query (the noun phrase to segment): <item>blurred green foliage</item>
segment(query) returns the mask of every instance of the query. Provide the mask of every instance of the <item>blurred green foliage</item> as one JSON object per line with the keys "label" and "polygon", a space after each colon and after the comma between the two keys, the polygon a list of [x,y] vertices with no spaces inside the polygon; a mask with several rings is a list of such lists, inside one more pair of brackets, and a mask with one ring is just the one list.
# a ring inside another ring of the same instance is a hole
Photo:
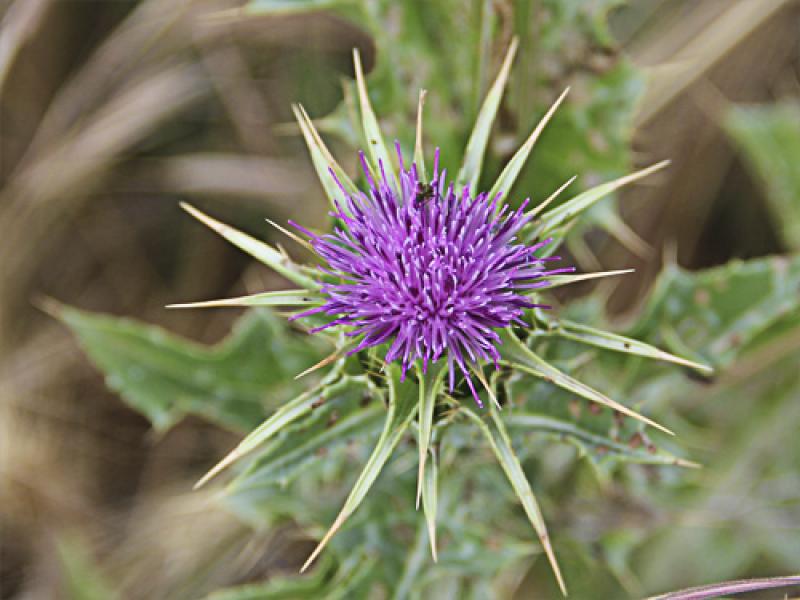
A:
{"label": "blurred green foliage", "polygon": [[293,377],[322,358],[319,340],[302,339],[288,332],[278,317],[263,310],[253,310],[241,319],[227,340],[215,347],[207,348],[177,337],[156,326],[144,325],[133,321],[92,314],[65,307],[53,310],[75,333],[84,349],[97,367],[105,373],[108,387],[119,393],[125,401],[148,418],[158,432],[163,432],[189,413],[238,431],[249,431],[286,398],[302,387]]}
{"label": "blurred green foliage", "polygon": [[57,542],[57,549],[61,564],[62,576],[65,581],[65,597],[69,600],[113,600],[119,597],[114,590],[113,585],[97,567],[84,540],[74,535],[64,537]]}
{"label": "blurred green foliage", "polygon": [[742,353],[750,350],[752,346],[763,343],[772,331],[787,332],[787,325],[796,325],[800,303],[800,257],[791,256],[747,261],[732,261],[723,267],[707,270],[700,274],[688,272],[674,266],[666,267],[656,285],[655,289],[638,322],[628,333],[633,336],[664,344],[676,353],[697,353],[705,360],[722,368],[730,366]]}
{"label": "blurred green foliage", "polygon": [[780,232],[787,249],[800,250],[800,171],[797,167],[797,159],[800,154],[800,104],[785,102],[780,104],[758,107],[736,107],[730,111],[726,121],[727,130],[742,150],[745,158],[766,189],[768,205],[776,230]]}

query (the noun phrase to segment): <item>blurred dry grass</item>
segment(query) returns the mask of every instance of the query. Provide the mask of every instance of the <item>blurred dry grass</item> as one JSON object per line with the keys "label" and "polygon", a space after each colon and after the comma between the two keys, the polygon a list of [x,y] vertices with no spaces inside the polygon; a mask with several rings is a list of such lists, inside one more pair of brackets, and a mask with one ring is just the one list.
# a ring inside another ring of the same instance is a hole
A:
{"label": "blurred dry grass", "polygon": [[[647,70],[648,88],[640,104],[634,150],[648,162],[668,158],[672,161],[666,182],[625,195],[622,212],[629,223],[657,252],[650,260],[633,260],[638,276],[624,280],[617,291],[614,306],[620,309],[631,306],[631,298],[641,297],[660,269],[663,248],[676,247],[680,265],[697,268],[720,264],[732,258],[750,258],[783,250],[770,226],[763,190],[750,179],[721,125],[725,112],[732,103],[763,103],[800,95],[797,28],[800,23],[800,4],[794,0],[770,0],[759,2],[717,0],[684,2],[643,2],[651,8],[621,36],[633,60]],[[625,260],[629,253],[617,249],[611,265]]]}
{"label": "blurred dry grass", "polygon": [[[264,271],[247,269],[248,261],[179,214],[176,201],[190,194],[209,204],[227,220],[249,229],[266,214],[284,217],[301,210],[304,222],[323,223],[321,196],[297,140],[274,136],[274,124],[289,120],[289,104],[304,95],[323,106],[332,88],[315,89],[315,81],[299,66],[342,67],[353,44],[369,51],[369,41],[330,18],[229,22],[207,18],[232,3],[195,0],[145,0],[141,2],[73,2],[61,0],[18,0],[6,3],[0,36],[0,349],[0,597],[57,598],[64,592],[54,542],[63,532],[80,531],[127,598],[192,597],[214,585],[254,579],[276,565],[264,560],[266,545],[287,543],[280,534],[243,536],[241,524],[209,508],[204,495],[187,495],[190,480],[230,442],[225,434],[195,420],[184,423],[158,441],[150,437],[146,423],[106,391],[69,336],[30,304],[43,293],[86,308],[140,317],[202,341],[216,340],[230,325],[231,313],[166,313],[161,307],[177,299],[215,297],[281,283]],[[633,58],[651,69],[651,95],[643,103],[635,149],[647,159],[673,158],[668,180],[625,201],[625,213],[639,235],[660,252],[666,244],[676,244],[682,264],[700,266],[776,250],[757,187],[747,178],[717,122],[721,102],[759,101],[799,95],[797,55],[798,2],[779,0],[707,0],[699,2],[641,2],[635,19],[618,27]],[[642,276],[619,289],[620,307],[641,295],[661,264],[656,256],[637,265]],[[603,264],[631,263],[631,255],[611,248]],[[211,569],[212,559],[223,548],[231,560]]]}
{"label": "blurred dry grass", "polygon": [[[63,331],[32,306],[37,296],[51,295],[80,306],[147,319],[199,340],[211,341],[224,334],[234,314],[167,313],[162,306],[178,298],[213,297],[249,285],[263,289],[281,283],[263,270],[245,271],[248,261],[182,216],[176,201],[190,196],[241,223],[259,223],[265,214],[285,218],[300,210],[305,221],[323,219],[320,195],[297,140],[275,138],[272,126],[289,118],[289,104],[299,93],[294,55],[301,39],[305,64],[318,70],[345,62],[353,44],[369,49],[356,32],[342,29],[334,39],[329,18],[237,25],[208,18],[231,3],[188,0],[128,2],[70,2],[54,0],[8,2],[3,16],[0,55],[0,150],[0,357],[0,466],[3,482],[0,491],[0,596],[30,598],[58,597],[62,588],[54,541],[66,531],[80,531],[118,580],[123,597],[160,598],[181,581],[210,578],[208,566],[216,544],[191,544],[191,535],[230,544],[242,528],[226,516],[210,514],[203,496],[174,496],[169,489],[185,492],[200,463],[227,443],[224,434],[200,423],[187,423],[160,440],[151,439],[146,423],[110,394]],[[240,560],[228,562],[219,584],[235,573],[244,578],[253,567]],[[200,552],[175,552],[186,543]],[[186,516],[202,512],[202,521]],[[241,555],[263,557],[264,551]]]}

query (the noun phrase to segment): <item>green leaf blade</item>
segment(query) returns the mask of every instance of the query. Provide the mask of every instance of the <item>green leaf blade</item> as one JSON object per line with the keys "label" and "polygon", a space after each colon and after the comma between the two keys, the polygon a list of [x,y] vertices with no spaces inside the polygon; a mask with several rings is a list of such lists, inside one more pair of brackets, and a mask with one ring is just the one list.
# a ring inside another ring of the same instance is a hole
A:
{"label": "green leaf blade", "polygon": [[505,423],[510,432],[538,432],[555,435],[569,440],[584,450],[591,449],[604,455],[615,457],[625,461],[640,464],[667,466],[676,466],[688,468],[699,468],[698,464],[682,458],[660,449],[650,449],[620,442],[613,439],[607,435],[602,435],[572,422],[545,414],[538,413],[523,409],[504,416]]}
{"label": "green leaf blade", "polygon": [[431,447],[429,466],[424,473],[424,480],[422,486],[422,502],[424,515],[432,557],[435,563],[438,561],[437,541],[436,530],[436,523],[438,507],[438,480],[439,476],[438,459],[437,453],[435,449]]}
{"label": "green leaf blade", "polygon": [[390,388],[389,409],[386,419],[384,429],[367,463],[358,478],[333,524],[303,565],[301,572],[305,571],[314,561],[330,540],[354,511],[358,508],[408,427],[418,408],[418,386],[409,380],[401,383],[398,365],[391,365],[389,369],[389,380]]}
{"label": "green leaf blade", "polygon": [[166,308],[203,308],[226,307],[259,307],[268,306],[303,307],[321,305],[324,301],[321,296],[314,295],[306,290],[287,290],[281,291],[259,293],[240,297],[206,301],[187,303],[171,304]]}
{"label": "green leaf blade", "polygon": [[706,375],[713,373],[713,368],[707,365],[692,361],[669,353],[649,344],[630,338],[569,321],[558,320],[553,331],[557,335],[581,343],[609,350],[672,363],[687,367]]}
{"label": "green leaf blade", "polygon": [[418,416],[419,420],[418,444],[419,452],[418,484],[416,506],[419,507],[423,486],[426,460],[433,428],[433,418],[436,401],[445,371],[443,360],[438,363],[431,365],[427,373],[420,373],[419,400]]}
{"label": "green leaf blade", "polygon": [[597,186],[582,193],[561,205],[545,213],[541,218],[541,223],[534,228],[534,237],[544,237],[570,221],[600,200],[618,189],[649,175],[668,166],[671,161],[662,161],[639,171],[612,181]]}
{"label": "green leaf blade", "polygon": [[[320,401],[325,387],[320,386],[285,403],[267,419],[251,432],[229,453],[195,484],[194,489],[198,489],[235,462],[239,460],[268,441],[286,426],[311,411],[315,403]],[[330,386],[337,391],[342,382]]]}
{"label": "green leaf blade", "polygon": [[488,199],[494,199],[499,193],[501,198],[498,204],[498,210],[502,203],[506,202],[509,194],[520,172],[526,163],[534,145],[552,116],[558,108],[566,96],[569,91],[568,87],[558,98],[548,110],[539,122],[523,145],[514,155],[503,170],[488,194]]}
{"label": "green leaf blade", "polygon": [[489,425],[469,408],[463,412],[473,420],[487,439],[499,462],[521,503],[529,520],[536,531],[563,595],[567,595],[566,587],[551,544],[544,519],[533,491],[525,475],[521,464],[514,451],[508,434],[495,406],[490,404],[492,418]]}
{"label": "green leaf blade", "polygon": [[390,181],[394,186],[394,190],[399,190],[399,182],[393,166],[393,162],[386,145],[376,116],[369,97],[359,51],[354,48],[353,55],[362,123],[369,153],[376,169],[376,175],[380,177],[380,166],[381,164]]}
{"label": "green leaf blade", "polygon": [[[356,195],[358,191],[357,187],[345,171],[334,158],[322,139],[313,122],[301,105],[293,105],[293,111],[310,154],[313,166],[322,185],[331,207],[336,208],[336,200],[342,193],[332,174],[333,173],[339,181],[346,192],[351,195]],[[340,202],[341,209],[346,210],[346,205]]]}
{"label": "green leaf blade", "polygon": [[609,398],[583,383],[558,370],[529,349],[508,329],[498,331],[503,342],[499,349],[504,362],[520,370],[541,378],[593,402],[603,405],[669,434],[674,435],[672,431],[650,419]]}
{"label": "green leaf blade", "polygon": [[320,284],[306,275],[283,254],[274,248],[207,215],[187,203],[181,203],[181,207],[197,219],[236,246],[296,284],[308,290],[316,291],[321,288]]}
{"label": "green leaf blade", "polygon": [[505,86],[508,79],[511,67],[519,42],[514,38],[509,47],[499,73],[488,93],[481,108],[468,141],[462,166],[456,178],[456,183],[459,188],[469,186],[470,190],[475,193],[480,176],[485,153],[492,127],[499,108]]}

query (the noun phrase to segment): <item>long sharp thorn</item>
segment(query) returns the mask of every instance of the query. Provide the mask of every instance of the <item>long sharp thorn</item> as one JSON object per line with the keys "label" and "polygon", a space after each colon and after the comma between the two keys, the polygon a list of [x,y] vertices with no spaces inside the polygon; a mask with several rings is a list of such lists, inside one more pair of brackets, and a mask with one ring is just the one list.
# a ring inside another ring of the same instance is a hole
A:
{"label": "long sharp thorn", "polygon": [[566,585],[559,566],[549,538],[545,532],[545,536],[540,536],[540,540],[542,544],[549,562],[557,580],[560,589],[564,597],[568,596]]}
{"label": "long sharp thorn", "polygon": [[342,511],[337,518],[329,530],[313,551],[301,568],[299,573],[304,573],[321,552],[333,536],[339,529],[346,519],[344,511]]}
{"label": "long sharp thorn", "polygon": [[427,175],[425,169],[422,138],[423,130],[423,109],[427,92],[426,90],[422,89],[419,95],[416,130],[416,136],[414,154],[414,161],[419,171],[418,175],[421,181],[427,181]]}
{"label": "long sharp thorn", "polygon": [[203,486],[225,469],[241,457],[242,455],[237,447],[227,455],[209,471],[193,486],[193,490],[197,490]]}
{"label": "long sharp thorn", "polygon": [[537,291],[547,290],[578,282],[632,273],[636,269],[623,269],[619,270],[587,273],[575,275],[555,275],[548,278],[550,285]]}
{"label": "long sharp thorn", "polygon": [[267,217],[266,221],[274,227],[304,247],[313,252],[314,250],[310,243],[308,241],[301,238],[292,232],[268,218]]}
{"label": "long sharp thorn", "polygon": [[312,366],[295,376],[294,379],[297,380],[335,361],[344,349],[338,349],[331,354]]}
{"label": "long sharp thorn", "polygon": [[534,217],[540,213],[550,204],[570,185],[574,182],[578,175],[574,175],[562,185],[545,200],[528,212],[526,216]]}
{"label": "long sharp thorn", "polygon": [[484,375],[482,371],[479,367],[472,366],[471,368],[473,372],[484,387],[491,400],[500,411],[502,408],[494,393]]}

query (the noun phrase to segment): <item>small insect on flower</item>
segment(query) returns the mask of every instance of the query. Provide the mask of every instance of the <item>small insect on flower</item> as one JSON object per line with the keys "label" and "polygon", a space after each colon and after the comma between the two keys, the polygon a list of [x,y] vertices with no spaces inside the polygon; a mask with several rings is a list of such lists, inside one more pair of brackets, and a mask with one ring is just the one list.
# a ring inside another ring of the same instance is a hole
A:
{"label": "small insect on flower", "polygon": [[456,368],[463,374],[477,403],[482,404],[468,371],[486,360],[498,366],[501,359],[496,347],[501,341],[495,329],[523,323],[524,309],[547,306],[530,301],[530,290],[548,285],[547,276],[574,271],[573,267],[548,269],[546,265],[560,257],[539,257],[535,254],[551,242],[549,238],[527,246],[516,235],[533,217],[525,212],[527,200],[516,210],[499,205],[501,193],[490,199],[487,193],[474,194],[467,185],[457,193],[454,183],[448,183],[446,170],[439,170],[439,153],[437,149],[431,181],[421,181],[415,163],[406,169],[398,143],[397,150],[400,165],[399,188],[387,177],[383,163],[379,164],[380,176],[375,178],[363,153],[361,159],[369,192],[349,193],[330,171],[343,193],[330,214],[340,222],[331,234],[316,235],[295,223],[291,223],[308,236],[316,253],[328,264],[319,269],[340,281],[322,286],[324,304],[298,314],[294,318],[324,313],[333,319],[312,332],[339,326],[350,327],[345,335],[359,339],[349,353],[388,343],[385,362],[400,361],[403,375],[416,360],[421,360],[424,371],[439,360],[447,360],[450,392],[454,389]]}

